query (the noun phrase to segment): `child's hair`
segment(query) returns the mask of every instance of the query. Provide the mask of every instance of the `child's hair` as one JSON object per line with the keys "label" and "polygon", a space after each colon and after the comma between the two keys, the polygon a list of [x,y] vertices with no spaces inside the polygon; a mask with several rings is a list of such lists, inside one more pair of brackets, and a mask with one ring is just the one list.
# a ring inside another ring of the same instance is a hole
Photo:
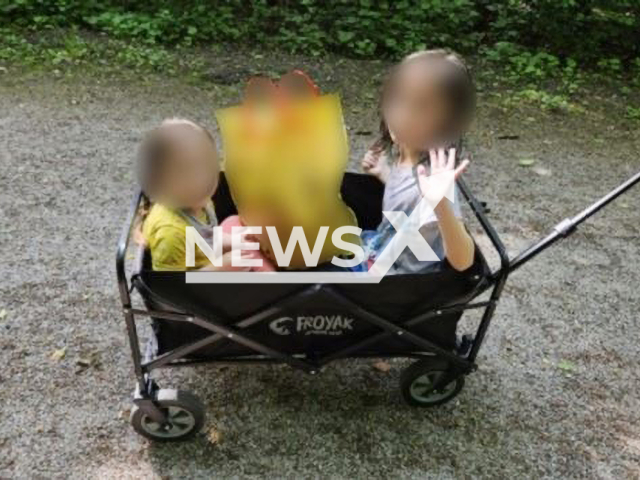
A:
{"label": "child's hair", "polygon": [[172,127],[181,127],[192,128],[202,133],[208,138],[215,150],[215,140],[208,130],[194,122],[185,119],[177,118],[172,118],[163,121],[161,125],[153,129],[146,134],[139,148],[136,165],[137,177],[141,188],[147,198],[152,199],[158,192],[158,185],[163,172],[171,156],[174,146],[169,134]]}
{"label": "child's hair", "polygon": [[463,133],[472,119],[475,111],[476,97],[475,84],[469,68],[461,56],[451,51],[443,49],[435,49],[415,52],[405,57],[402,61],[392,68],[384,82],[379,106],[380,122],[380,129],[379,136],[372,149],[379,151],[387,151],[392,148],[393,142],[390,132],[384,117],[383,108],[387,99],[391,85],[394,81],[400,68],[407,64],[415,62],[423,62],[440,66],[442,73],[441,86],[452,111],[451,117],[454,123],[448,128],[459,137],[454,140],[459,144]]}

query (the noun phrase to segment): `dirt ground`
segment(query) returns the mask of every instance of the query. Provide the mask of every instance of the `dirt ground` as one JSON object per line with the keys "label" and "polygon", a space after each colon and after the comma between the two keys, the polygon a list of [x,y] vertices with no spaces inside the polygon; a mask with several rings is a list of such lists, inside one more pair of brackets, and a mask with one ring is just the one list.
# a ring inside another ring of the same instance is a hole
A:
{"label": "dirt ground", "polygon": [[[640,478],[639,320],[640,294],[640,187],[618,200],[571,237],[521,269],[511,277],[479,358],[479,370],[468,377],[464,391],[450,404],[427,411],[405,407],[398,394],[397,380],[407,361],[392,361],[389,373],[374,369],[371,361],[341,361],[313,378],[284,366],[202,367],[162,372],[159,385],[194,391],[208,405],[208,424],[192,442],[175,445],[152,445],[134,433],[127,422],[134,381],[115,280],[115,243],[134,189],[132,158],[142,132],[168,116],[188,116],[213,128],[213,108],[235,102],[241,80],[250,72],[223,63],[211,72],[211,82],[200,84],[153,76],[120,78],[9,71],[0,74],[0,251],[0,478],[568,478]],[[493,219],[512,255],[546,233],[561,219],[572,215],[640,169],[638,126],[621,120],[619,98],[593,93],[599,108],[584,114],[549,114],[526,108],[500,109],[484,95],[469,146],[474,162],[466,178],[479,197],[491,203]],[[358,159],[375,130],[374,99],[367,91],[382,69],[380,64],[344,61],[310,68],[325,89],[342,91],[354,160]],[[520,166],[521,159],[535,159],[533,166]]]}

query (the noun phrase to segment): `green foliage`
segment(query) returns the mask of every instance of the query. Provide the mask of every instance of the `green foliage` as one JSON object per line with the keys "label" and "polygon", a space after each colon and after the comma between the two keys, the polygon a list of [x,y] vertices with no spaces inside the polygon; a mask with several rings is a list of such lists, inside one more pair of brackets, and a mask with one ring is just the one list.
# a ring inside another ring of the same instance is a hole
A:
{"label": "green foliage", "polygon": [[152,16],[144,13],[111,11],[106,11],[94,16],[90,16],[86,18],[86,22],[92,27],[98,30],[109,34],[116,38],[121,38],[125,37],[139,39],[146,43],[152,44],[163,40],[163,37],[172,38],[175,34],[172,29],[173,20],[168,10],[161,10],[157,14]]}
{"label": "green foliage", "polygon": [[545,52],[532,52],[517,44],[510,42],[498,42],[491,47],[482,50],[482,57],[484,61],[483,70],[491,72],[493,78],[501,81],[505,84],[515,88],[510,102],[525,102],[535,104],[547,110],[562,111],[571,111],[579,108],[571,102],[571,96],[576,93],[585,81],[585,74],[579,67],[578,62],[572,58],[563,59]]}
{"label": "green foliage", "polygon": [[169,71],[170,74],[175,70],[174,63],[174,57],[170,52],[163,48],[146,46],[136,46],[124,43],[115,53],[115,60],[121,64],[128,67],[137,68],[151,67],[152,69]]}
{"label": "green foliage", "polygon": [[557,59],[571,59],[600,68],[622,69],[640,56],[640,2],[635,0],[467,0],[303,0],[296,2],[281,0],[219,0],[212,2],[192,0],[158,0],[151,2],[121,0],[0,0],[0,24],[16,26],[36,31],[71,26],[106,33],[115,38],[136,40],[148,45],[161,44],[166,46],[217,43],[244,43],[252,45],[277,46],[292,51],[319,55],[328,50],[352,56],[369,57],[398,56],[420,48],[446,46],[468,55],[482,48],[494,48],[502,57],[510,49],[531,51],[531,57],[514,59],[513,70],[535,75],[553,67]]}
{"label": "green foliage", "polygon": [[626,113],[627,118],[628,118],[635,121],[640,121],[640,107],[637,107],[627,106]]}
{"label": "green foliage", "polygon": [[488,43],[508,41],[520,44],[536,50],[544,50],[561,57],[572,57],[591,64],[597,63],[605,53],[609,56],[628,61],[637,56],[640,46],[640,3],[636,0],[520,0],[489,1],[478,2],[486,5],[486,10],[483,15],[487,23]]}
{"label": "green foliage", "polygon": [[[217,0],[210,2],[194,0],[157,0],[150,2],[127,0],[0,0],[0,61],[36,66],[62,67],[100,63],[102,68],[125,66],[135,70],[147,69],[169,73],[181,72],[193,77],[205,76],[201,58],[184,54],[190,46],[248,45],[254,48],[276,48],[291,52],[319,56],[327,52],[363,58],[397,58],[417,49],[445,47],[476,57],[481,65],[480,83],[500,83],[504,102],[515,104],[530,103],[549,110],[571,111],[577,109],[576,95],[587,80],[625,77],[629,80],[626,95],[640,87],[640,0],[442,0],[302,0],[295,2],[283,0]],[[626,116],[633,121],[640,117],[638,108],[628,107]]]}
{"label": "green foliage", "polygon": [[545,110],[569,112],[574,111],[581,111],[580,107],[572,103],[566,95],[548,92],[543,90],[531,89],[525,89],[515,94],[514,98],[526,102],[537,105]]}
{"label": "green foliage", "polygon": [[92,39],[73,31],[54,32],[50,31],[32,40],[9,28],[0,28],[0,63],[8,63],[62,70],[74,66],[97,66],[106,71],[110,68],[119,69],[123,66],[132,68],[132,71],[150,70],[173,74],[182,68],[189,73],[199,74],[201,66],[197,59],[183,55],[180,50],[170,50],[158,45],[137,44],[115,39]]}
{"label": "green foliage", "polygon": [[329,38],[329,45],[332,49],[367,57],[388,54],[400,54],[427,47],[449,47],[464,51],[470,51],[477,44],[478,36],[473,27],[478,17],[471,0],[409,2],[405,1],[373,2],[363,0],[359,2],[337,2],[342,13],[326,19],[326,24],[331,26],[334,33]]}

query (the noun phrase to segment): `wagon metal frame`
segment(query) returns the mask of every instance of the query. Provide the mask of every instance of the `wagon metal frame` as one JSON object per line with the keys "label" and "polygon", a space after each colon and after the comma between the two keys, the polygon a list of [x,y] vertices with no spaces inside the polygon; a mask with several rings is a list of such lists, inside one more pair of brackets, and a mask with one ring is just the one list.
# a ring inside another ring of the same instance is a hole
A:
{"label": "wagon metal frame", "polygon": [[[152,295],[140,280],[139,272],[135,270],[129,282],[125,267],[126,256],[137,213],[144,196],[139,191],[135,194],[119,239],[116,258],[116,267],[119,290],[137,385],[134,397],[138,418],[145,418],[148,424],[158,425],[157,434],[136,428],[140,433],[156,440],[177,440],[189,435],[162,435],[161,432],[170,432],[171,412],[190,406],[196,401],[187,397],[186,407],[176,400],[163,403],[158,396],[158,387],[151,378],[152,371],[161,368],[182,366],[208,362],[223,363],[273,362],[284,363],[313,375],[332,361],[352,357],[385,357],[385,352],[371,353],[368,348],[390,337],[397,337],[413,347],[405,353],[387,355],[392,356],[414,357],[424,362],[433,361],[434,357],[446,362],[447,367],[431,383],[432,392],[441,392],[454,383],[463,381],[463,377],[477,368],[476,360],[508,277],[514,271],[560,240],[571,235],[578,226],[640,181],[639,172],[575,216],[564,219],[555,226],[550,233],[511,259],[500,237],[487,216],[488,210],[485,204],[477,199],[461,178],[457,185],[498,255],[500,266],[493,272],[487,271],[468,300],[417,314],[399,324],[373,312],[344,295],[331,284],[311,284],[292,295],[286,296],[239,321],[231,322],[220,315],[197,315],[159,309],[133,308],[131,295],[135,288],[144,296]],[[368,322],[379,329],[375,333],[352,344],[318,355],[291,354],[280,351],[246,335],[243,331],[300,303],[321,290],[329,298],[348,309],[359,319]],[[197,340],[156,356],[149,347],[143,356],[140,345],[136,320],[139,316],[189,323],[206,329],[207,335]],[[452,350],[413,332],[415,327],[437,317],[466,311],[472,309],[483,309],[476,332]],[[188,358],[194,353],[223,341],[230,341],[242,345],[252,351],[255,355],[208,359]],[[202,424],[202,418],[197,413],[190,435]],[[474,301],[487,291],[491,292],[486,300]],[[357,179],[358,174],[346,174],[345,180]],[[425,405],[443,403],[441,397]],[[222,183],[223,192],[228,188]]]}

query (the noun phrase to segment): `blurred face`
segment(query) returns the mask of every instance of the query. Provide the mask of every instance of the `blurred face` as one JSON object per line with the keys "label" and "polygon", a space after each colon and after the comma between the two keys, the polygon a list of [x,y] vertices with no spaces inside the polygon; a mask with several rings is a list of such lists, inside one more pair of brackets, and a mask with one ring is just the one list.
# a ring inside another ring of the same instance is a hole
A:
{"label": "blurred face", "polygon": [[438,83],[439,75],[434,65],[430,65],[426,62],[415,61],[402,65],[396,73],[390,84],[382,107],[384,117],[395,143],[410,149],[421,150],[435,147],[440,142],[444,140],[445,126],[447,119],[448,109],[446,101]]}
{"label": "blurred face", "polygon": [[175,207],[188,208],[201,208],[205,206],[217,188],[219,173],[219,168],[216,149],[208,136],[199,129],[191,126],[172,126],[169,135],[171,143],[171,149],[168,160],[164,166],[159,187],[160,195],[158,195],[161,202]]}

